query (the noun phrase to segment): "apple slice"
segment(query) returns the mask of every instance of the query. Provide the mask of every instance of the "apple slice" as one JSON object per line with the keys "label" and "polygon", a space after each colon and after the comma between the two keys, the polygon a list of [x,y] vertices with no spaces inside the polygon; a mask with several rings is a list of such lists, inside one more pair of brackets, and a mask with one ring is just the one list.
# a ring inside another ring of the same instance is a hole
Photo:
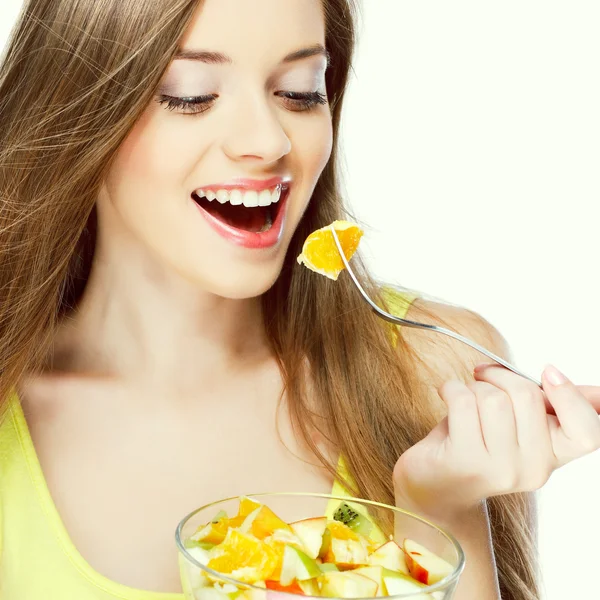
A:
{"label": "apple slice", "polygon": [[286,545],[284,551],[280,579],[281,586],[289,586],[295,581],[302,581],[315,578],[321,574],[321,570],[316,562],[300,550],[294,547]]}
{"label": "apple slice", "polygon": [[329,551],[331,545],[331,541],[332,537],[329,528],[326,528],[322,538],[322,543],[321,547],[319,551],[318,558],[323,561]]}
{"label": "apple slice", "polygon": [[321,594],[319,586],[317,579],[309,579],[311,580],[299,581],[298,584],[304,594],[304,595],[311,596],[320,596]]}
{"label": "apple slice", "polygon": [[321,595],[325,597],[350,598],[360,598],[375,597],[377,593],[377,583],[365,576],[352,571],[344,572],[331,572],[323,574],[320,578]]}
{"label": "apple slice", "polygon": [[406,538],[403,545],[405,553],[407,565],[411,575],[417,580],[425,584],[430,585],[438,582],[451,574],[455,570],[452,565],[424,547],[416,542]]}
{"label": "apple slice", "polygon": [[293,546],[305,551],[304,545],[298,536],[297,536],[290,530],[276,529],[272,535],[265,538],[264,542],[277,542]]}
{"label": "apple slice", "polygon": [[389,596],[405,594],[419,594],[414,596],[415,600],[417,598],[424,600],[434,600],[429,594],[424,594],[420,593],[425,586],[425,585],[415,580],[409,575],[383,568],[383,572],[382,576],[387,593]]}
{"label": "apple slice", "polygon": [[364,567],[360,567],[354,570],[353,572],[367,577],[377,583],[378,587],[377,592],[377,596],[383,596],[387,595],[385,586],[383,578],[383,572],[384,570],[382,566],[368,566]]}
{"label": "apple slice", "polygon": [[291,529],[301,541],[309,557],[314,559],[318,557],[323,541],[323,537],[327,524],[327,517],[319,517],[298,521],[290,524]]}
{"label": "apple slice", "polygon": [[398,571],[407,575],[410,573],[406,563],[404,552],[395,541],[389,541],[375,550],[368,558],[369,565],[378,565],[394,571]]}
{"label": "apple slice", "polygon": [[[208,586],[210,582],[205,572],[183,558],[183,555],[179,555],[180,559],[180,569],[187,571],[187,578],[189,582],[189,586],[194,590]],[[208,563],[210,556],[208,551],[199,547],[195,546],[193,547],[188,547],[187,551],[198,563],[205,565]]]}
{"label": "apple slice", "polygon": [[332,537],[330,541],[330,545],[323,559],[325,563],[334,563],[341,569],[351,569],[360,566],[366,566],[368,563],[368,551],[364,544],[359,541],[353,540],[343,540]]}
{"label": "apple slice", "polygon": [[323,573],[335,571],[337,572],[340,570],[335,564],[331,563],[323,563],[319,565],[320,568]]}

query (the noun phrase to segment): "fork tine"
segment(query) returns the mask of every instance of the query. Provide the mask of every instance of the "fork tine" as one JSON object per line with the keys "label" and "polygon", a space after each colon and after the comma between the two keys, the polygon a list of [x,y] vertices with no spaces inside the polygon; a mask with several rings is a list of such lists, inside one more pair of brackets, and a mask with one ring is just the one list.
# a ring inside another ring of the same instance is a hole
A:
{"label": "fork tine", "polygon": [[369,304],[374,310],[379,311],[379,307],[373,302],[360,283],[356,275],[350,265],[346,257],[334,227],[333,228],[333,224],[330,228],[336,245],[341,259],[344,265],[355,285],[363,297]]}

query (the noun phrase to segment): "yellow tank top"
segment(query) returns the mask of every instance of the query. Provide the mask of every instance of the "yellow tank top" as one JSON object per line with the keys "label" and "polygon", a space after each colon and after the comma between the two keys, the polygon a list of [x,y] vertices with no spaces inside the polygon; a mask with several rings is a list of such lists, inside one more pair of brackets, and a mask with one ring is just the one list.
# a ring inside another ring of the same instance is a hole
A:
{"label": "yellow tank top", "polygon": [[[0,425],[0,600],[184,600],[183,594],[152,592],[132,588],[110,580],[94,570],[79,553],[70,539],[50,494],[18,399],[14,394],[9,400],[8,412]],[[393,312],[401,316],[406,313],[414,297],[395,293],[387,299]],[[347,495],[337,482],[332,490],[334,495]],[[343,461],[339,461],[341,474],[345,476]]]}

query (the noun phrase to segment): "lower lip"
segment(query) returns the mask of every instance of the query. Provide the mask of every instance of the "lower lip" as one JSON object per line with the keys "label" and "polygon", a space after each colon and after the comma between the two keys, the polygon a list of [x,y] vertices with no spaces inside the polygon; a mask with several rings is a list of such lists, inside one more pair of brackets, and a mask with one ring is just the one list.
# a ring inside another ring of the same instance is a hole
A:
{"label": "lower lip", "polygon": [[261,249],[270,248],[276,245],[281,238],[285,224],[286,208],[287,201],[289,194],[289,188],[285,188],[279,201],[280,205],[278,210],[276,219],[268,230],[264,232],[252,232],[230,226],[221,221],[206,211],[194,202],[195,205],[211,227],[224,238],[242,247],[253,249]]}

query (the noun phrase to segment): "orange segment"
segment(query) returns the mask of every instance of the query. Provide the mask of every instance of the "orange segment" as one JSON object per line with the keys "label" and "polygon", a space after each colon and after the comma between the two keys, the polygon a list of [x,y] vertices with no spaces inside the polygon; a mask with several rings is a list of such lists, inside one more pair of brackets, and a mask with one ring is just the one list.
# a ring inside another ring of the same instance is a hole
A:
{"label": "orange segment", "polygon": [[287,545],[292,546],[304,551],[304,548],[300,540],[292,533],[290,527],[289,531],[278,529],[270,536],[264,540],[266,544],[268,544],[274,552],[276,556],[276,566],[271,576],[271,580],[279,581],[280,578],[284,552]]}
{"label": "orange segment", "polygon": [[230,526],[229,519],[224,518],[215,523],[211,523],[199,528],[195,534],[191,536],[191,539],[195,541],[216,544],[220,544],[225,538],[228,530]]}
{"label": "orange segment", "polygon": [[273,551],[276,558],[275,567],[270,575],[270,579],[275,581],[279,581],[281,575],[281,571],[283,563],[283,557],[285,549],[285,544],[281,542],[269,540],[267,543]]}
{"label": "orange segment", "polygon": [[251,514],[255,510],[261,506],[261,504],[251,499],[243,496],[240,500],[240,503],[238,511],[238,517],[245,517]]}
{"label": "orange segment", "polygon": [[271,509],[266,506],[263,506],[252,523],[251,529],[251,533],[259,539],[263,539],[273,534],[277,530],[285,530],[291,532],[290,526],[279,518]]}
{"label": "orange segment", "polygon": [[242,516],[238,516],[228,519],[228,523],[230,528],[237,528],[241,526],[245,519],[246,518]]}
{"label": "orange segment", "polygon": [[253,536],[244,534],[234,529],[230,529],[224,541],[210,552],[210,559],[207,564],[209,568],[224,574],[228,574],[233,578],[246,583],[251,583],[268,579],[276,568],[278,561],[277,555],[269,545],[257,539]]}
{"label": "orange segment", "polygon": [[332,521],[328,523],[327,527],[331,533],[332,537],[339,540],[350,540],[359,541],[360,537],[346,525],[340,522],[336,521]]}
{"label": "orange segment", "polygon": [[238,516],[230,519],[226,517],[221,518],[216,522],[212,522],[198,528],[197,532],[191,536],[191,539],[195,541],[215,544],[219,544],[223,542],[229,529],[238,527],[244,522],[244,517]]}
{"label": "orange segment", "polygon": [[357,250],[363,231],[355,224],[345,221],[335,221],[329,226],[320,229],[310,234],[304,243],[302,253],[298,256],[297,262],[316,272],[337,281],[339,273],[343,270],[344,266],[331,231],[332,226],[335,230],[348,261]]}

